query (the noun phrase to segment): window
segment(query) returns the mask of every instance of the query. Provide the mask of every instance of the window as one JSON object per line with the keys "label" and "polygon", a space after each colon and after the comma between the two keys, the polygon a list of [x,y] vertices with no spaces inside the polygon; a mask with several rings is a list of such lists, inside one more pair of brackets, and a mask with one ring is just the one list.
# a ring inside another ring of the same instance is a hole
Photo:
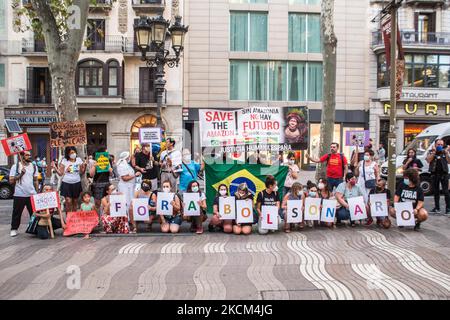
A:
{"label": "window", "polygon": [[267,32],[268,26],[267,17],[267,13],[251,12],[230,12],[230,51],[250,51],[263,52],[267,51]]}
{"label": "window", "polygon": [[322,101],[322,92],[323,72],[321,63],[298,61],[252,61],[230,60],[230,100],[241,100],[262,101],[266,100],[275,101]]}
{"label": "window", "polygon": [[0,35],[4,33],[6,33],[6,1],[1,0],[0,3]]}
{"label": "window", "polygon": [[320,5],[321,1],[322,0],[289,0],[289,4],[293,4],[308,5]]}
{"label": "window", "polygon": [[0,64],[0,87],[5,87],[5,64]]}
{"label": "window", "polygon": [[99,96],[103,95],[103,65],[100,61],[94,60],[86,60],[88,61],[81,62],[78,66],[78,95],[83,96]]}
{"label": "window", "polygon": [[320,15],[318,14],[289,13],[289,52],[316,53],[320,53],[321,51]]}
{"label": "window", "polygon": [[120,71],[120,67],[119,63],[115,60],[113,60],[108,63],[108,95],[111,96],[115,96],[119,95],[119,87]]}
{"label": "window", "polygon": [[87,50],[105,50],[105,20],[101,19],[88,19],[87,26]]}

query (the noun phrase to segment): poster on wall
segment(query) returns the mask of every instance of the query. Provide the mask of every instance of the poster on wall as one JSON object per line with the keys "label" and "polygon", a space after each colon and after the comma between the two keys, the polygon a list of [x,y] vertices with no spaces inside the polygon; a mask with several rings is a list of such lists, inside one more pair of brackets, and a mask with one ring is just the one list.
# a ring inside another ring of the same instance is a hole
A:
{"label": "poster on wall", "polygon": [[86,126],[86,122],[79,120],[77,121],[72,121],[58,122],[50,123],[50,139],[51,147],[63,147],[70,146],[87,145]]}

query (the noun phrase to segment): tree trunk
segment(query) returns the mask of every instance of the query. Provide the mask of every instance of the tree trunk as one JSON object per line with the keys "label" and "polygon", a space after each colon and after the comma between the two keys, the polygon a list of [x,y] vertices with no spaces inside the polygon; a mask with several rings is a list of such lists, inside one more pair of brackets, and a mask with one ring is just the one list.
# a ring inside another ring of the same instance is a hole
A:
{"label": "tree trunk", "polygon": [[[321,34],[323,45],[323,103],[321,118],[320,137],[319,156],[329,153],[330,144],[333,142],[333,138],[335,118],[336,90],[336,57],[337,39],[334,32],[334,0],[322,0],[321,9]],[[325,172],[325,164],[319,163],[316,170],[316,181],[322,177],[326,177]]]}

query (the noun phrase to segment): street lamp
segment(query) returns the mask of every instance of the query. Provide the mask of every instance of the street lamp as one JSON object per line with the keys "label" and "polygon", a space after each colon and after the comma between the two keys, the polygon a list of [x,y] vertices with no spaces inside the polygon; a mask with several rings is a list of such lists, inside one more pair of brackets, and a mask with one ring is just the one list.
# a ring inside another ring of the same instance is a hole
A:
{"label": "street lamp", "polygon": [[[170,25],[170,21],[166,20],[161,16],[153,18],[145,17],[140,17],[134,28],[137,41],[137,45],[142,54],[141,59],[150,67],[156,67],[156,79],[153,84],[157,95],[157,123],[161,126],[161,110],[165,84],[164,75],[164,68],[166,64],[169,68],[178,67],[180,59],[180,55],[184,48],[184,37],[188,30],[188,26],[181,25],[181,16],[176,16],[174,24]],[[176,56],[170,55],[170,51],[166,47],[166,41],[172,41],[171,47]],[[149,52],[154,54],[151,56],[146,56]]]}

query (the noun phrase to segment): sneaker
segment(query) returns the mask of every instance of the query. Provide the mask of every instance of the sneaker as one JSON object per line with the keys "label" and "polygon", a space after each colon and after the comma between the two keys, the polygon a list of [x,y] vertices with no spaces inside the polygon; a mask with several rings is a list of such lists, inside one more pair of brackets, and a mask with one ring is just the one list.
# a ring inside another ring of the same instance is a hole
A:
{"label": "sneaker", "polygon": [[352,221],[351,223],[351,227],[356,227],[356,222]]}
{"label": "sneaker", "polygon": [[208,231],[211,232],[216,232],[216,228],[212,225],[208,225]]}
{"label": "sneaker", "polygon": [[203,232],[203,226],[201,226],[197,228],[196,233],[197,234],[202,234]]}
{"label": "sneaker", "polygon": [[11,230],[10,233],[11,238],[12,237],[16,237],[18,235],[17,230]]}
{"label": "sneaker", "polygon": [[440,208],[435,208],[437,207],[434,208],[429,212],[435,214],[440,214],[441,213]]}
{"label": "sneaker", "polygon": [[416,231],[420,230],[420,226],[421,222],[417,222],[415,225],[414,230]]}

